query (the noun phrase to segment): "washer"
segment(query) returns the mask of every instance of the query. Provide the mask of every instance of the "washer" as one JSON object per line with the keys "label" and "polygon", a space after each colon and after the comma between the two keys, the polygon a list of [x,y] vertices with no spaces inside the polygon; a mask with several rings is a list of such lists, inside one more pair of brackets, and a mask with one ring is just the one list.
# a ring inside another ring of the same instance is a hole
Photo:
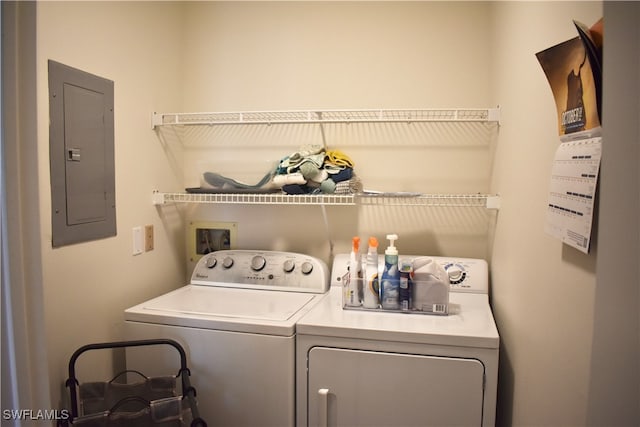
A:
{"label": "washer", "polygon": [[495,421],[499,347],[499,336],[488,300],[488,267],[484,259],[452,259],[432,257],[446,269],[450,278],[449,315],[410,314],[392,312],[343,309],[341,278],[347,273],[349,255],[340,254],[335,257],[332,269],[331,289],[324,299],[299,320],[297,327],[297,426],[331,425],[344,426],[438,425],[493,426]]}
{"label": "washer", "polygon": [[[271,251],[227,250],[212,253],[201,258],[194,269],[190,284],[125,310],[125,335],[128,339],[171,338],[181,343],[186,350],[201,415],[209,425],[240,426],[293,426],[295,422],[295,324],[329,289],[329,272],[325,262],[303,254]],[[139,352],[127,351],[127,368],[143,365],[144,374],[156,375],[175,365],[172,361]]]}

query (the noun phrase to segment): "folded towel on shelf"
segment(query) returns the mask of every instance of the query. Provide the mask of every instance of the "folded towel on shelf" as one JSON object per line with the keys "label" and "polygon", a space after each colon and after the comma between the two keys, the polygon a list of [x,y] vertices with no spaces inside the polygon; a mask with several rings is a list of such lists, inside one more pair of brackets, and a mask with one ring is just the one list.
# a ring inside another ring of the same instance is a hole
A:
{"label": "folded towel on shelf", "polygon": [[[337,187],[337,183],[352,179],[354,162],[343,152],[339,150],[324,150],[318,146],[310,146],[302,149],[282,159],[276,169],[276,178],[294,173],[301,173],[306,182],[288,182],[282,187],[282,191],[287,194],[335,194]],[[342,186],[340,191],[349,190],[349,186]]]}
{"label": "folded towel on shelf", "polygon": [[205,190],[211,190],[211,192],[230,192],[239,191],[244,192],[248,191],[255,192],[272,192],[280,190],[280,186],[274,183],[274,173],[272,172],[267,173],[257,184],[247,184],[231,178],[225,177],[217,173],[211,172],[204,172],[201,184],[201,188]]}
{"label": "folded towel on shelf", "polygon": [[343,181],[337,183],[334,194],[358,194],[363,192],[363,186],[361,181],[358,176],[353,176],[353,178]]}
{"label": "folded towel on shelf", "polygon": [[[353,167],[354,163],[346,154],[338,150],[325,150],[319,146],[307,146],[283,158],[273,170],[269,172],[256,184],[248,184],[222,175],[214,172],[205,172],[202,177],[200,188],[186,190],[192,192],[231,193],[257,192],[257,193],[282,191],[286,194],[315,194],[354,193],[362,191],[362,187],[358,180],[353,180],[355,176]],[[354,181],[340,186],[339,183]]]}
{"label": "folded towel on shelf", "polygon": [[326,153],[325,164],[333,165],[333,166],[349,168],[353,168],[354,164],[350,157],[341,151],[339,150],[327,150]]}

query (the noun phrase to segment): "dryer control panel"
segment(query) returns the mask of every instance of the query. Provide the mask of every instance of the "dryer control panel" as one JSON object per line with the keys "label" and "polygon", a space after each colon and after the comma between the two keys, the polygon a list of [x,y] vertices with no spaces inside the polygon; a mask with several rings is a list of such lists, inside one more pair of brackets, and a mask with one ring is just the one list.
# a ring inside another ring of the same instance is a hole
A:
{"label": "dryer control panel", "polygon": [[321,260],[307,255],[297,253],[276,251],[232,250],[221,250],[206,255],[201,258],[194,269],[191,280],[191,284],[214,286],[249,288],[293,291],[298,292],[324,293],[328,290],[329,282],[328,266]]}
{"label": "dryer control panel", "polygon": [[[448,274],[451,292],[463,292],[488,294],[488,266],[486,261],[482,259],[466,258],[455,258],[432,256],[428,258],[431,258],[442,266]],[[331,281],[331,286],[342,286],[342,279],[348,271],[349,265],[349,254],[339,254],[335,256],[333,263]],[[399,260],[399,265],[404,261],[410,261],[424,257],[416,255],[400,255]],[[379,276],[381,277],[384,264],[384,255],[379,255]]]}

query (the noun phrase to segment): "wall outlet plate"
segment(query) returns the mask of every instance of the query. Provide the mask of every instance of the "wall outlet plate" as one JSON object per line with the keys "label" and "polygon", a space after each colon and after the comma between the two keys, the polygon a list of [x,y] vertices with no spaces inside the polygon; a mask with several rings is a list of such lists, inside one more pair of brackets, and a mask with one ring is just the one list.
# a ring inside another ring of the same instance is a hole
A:
{"label": "wall outlet plate", "polygon": [[146,225],[145,228],[144,242],[145,244],[145,253],[154,249],[154,229],[153,225]]}

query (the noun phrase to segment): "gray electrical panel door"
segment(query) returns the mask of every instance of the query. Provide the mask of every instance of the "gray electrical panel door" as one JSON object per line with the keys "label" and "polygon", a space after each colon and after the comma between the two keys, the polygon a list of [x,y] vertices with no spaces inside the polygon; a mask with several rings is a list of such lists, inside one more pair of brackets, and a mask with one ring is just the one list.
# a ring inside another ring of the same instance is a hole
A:
{"label": "gray electrical panel door", "polygon": [[52,245],[56,247],[108,237],[116,235],[114,151],[114,118],[113,114],[114,86],[112,81],[49,60],[50,132],[50,155],[52,210]]}

